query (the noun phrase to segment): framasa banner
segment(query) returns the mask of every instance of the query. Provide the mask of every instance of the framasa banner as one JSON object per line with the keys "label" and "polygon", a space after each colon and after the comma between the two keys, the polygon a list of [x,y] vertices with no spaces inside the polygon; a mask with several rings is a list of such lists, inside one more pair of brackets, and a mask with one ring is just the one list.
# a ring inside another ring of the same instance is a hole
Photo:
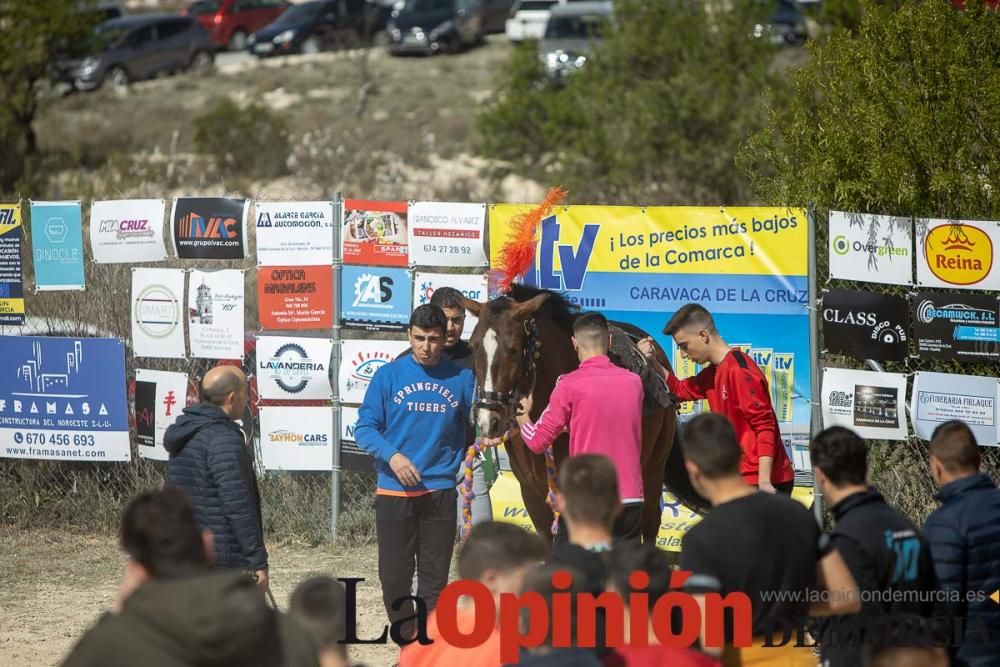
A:
{"label": "framasa banner", "polygon": [[105,338],[66,338],[39,336],[1,336],[0,341],[0,425],[0,457],[39,459],[97,461],[130,461],[129,429],[125,385],[124,345],[121,340]]}
{"label": "framasa banner", "polygon": [[[674,343],[660,332],[673,313],[688,302],[700,303],[711,311],[725,340],[759,350],[759,361],[770,361],[769,380],[779,419],[787,424],[809,424],[810,381],[807,256],[807,216],[803,209],[751,207],[740,208],[568,206],[543,220],[534,270],[525,277],[525,282],[565,293],[568,299],[585,309],[601,311],[611,319],[628,322],[647,331],[671,354]],[[511,219],[526,206],[497,204],[490,209],[490,250],[494,266],[509,233]]]}
{"label": "framasa banner", "polygon": [[21,250],[22,229],[21,222],[20,204],[0,204],[0,325],[22,325],[25,321],[25,307]]}

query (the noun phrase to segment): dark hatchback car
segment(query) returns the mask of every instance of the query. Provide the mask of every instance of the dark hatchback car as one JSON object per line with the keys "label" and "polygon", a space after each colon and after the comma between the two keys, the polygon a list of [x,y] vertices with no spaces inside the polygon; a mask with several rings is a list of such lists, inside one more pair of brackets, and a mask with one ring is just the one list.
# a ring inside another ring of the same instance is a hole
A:
{"label": "dark hatchback car", "polygon": [[394,11],[387,27],[390,37],[389,51],[394,54],[432,54],[442,52],[454,53],[482,41],[486,27],[486,12],[482,0],[406,0],[402,9]]}
{"label": "dark hatchback car", "polygon": [[249,47],[250,52],[260,57],[293,53],[315,53],[325,49],[348,48],[374,43],[385,47],[388,43],[388,34],[384,31],[392,7],[374,3],[367,0],[314,0],[293,6],[272,23],[250,36]]}
{"label": "dark hatchback car", "polygon": [[213,46],[207,34],[191,18],[168,14],[142,14],[123,17],[102,23],[93,31],[85,58],[58,60],[49,71],[52,79],[69,83],[77,90],[93,90],[107,82],[117,87],[122,87],[135,80],[150,78],[164,73],[171,74],[185,69],[202,70],[209,68],[213,61]]}

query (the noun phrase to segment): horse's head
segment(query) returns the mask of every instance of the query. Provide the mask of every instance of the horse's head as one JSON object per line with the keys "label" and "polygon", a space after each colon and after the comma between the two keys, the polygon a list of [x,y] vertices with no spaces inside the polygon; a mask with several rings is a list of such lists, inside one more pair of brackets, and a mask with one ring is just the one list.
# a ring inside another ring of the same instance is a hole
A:
{"label": "horse's head", "polygon": [[478,323],[469,342],[473,350],[476,377],[479,390],[475,407],[475,419],[480,436],[495,438],[505,432],[515,414],[519,400],[532,391],[534,378],[534,356],[537,345],[537,332],[534,322],[534,315],[551,294],[543,292],[521,303],[503,295],[485,304],[467,299],[462,300],[463,306],[478,317]]}

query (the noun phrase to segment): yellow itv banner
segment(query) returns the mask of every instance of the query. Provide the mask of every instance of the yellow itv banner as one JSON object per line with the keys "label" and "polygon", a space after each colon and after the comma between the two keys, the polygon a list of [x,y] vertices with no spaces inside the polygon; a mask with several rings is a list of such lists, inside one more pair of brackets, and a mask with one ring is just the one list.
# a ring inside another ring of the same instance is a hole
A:
{"label": "yellow itv banner", "polygon": [[[513,473],[509,471],[501,471],[490,492],[494,520],[512,523],[530,531],[534,529],[521,498],[520,487]],[[663,509],[660,527],[656,542],[657,547],[667,551],[680,552],[684,534],[702,519],[699,515],[682,504],[670,492],[663,492]],[[807,487],[795,487],[792,497],[807,507],[811,507],[813,500],[812,489]]]}

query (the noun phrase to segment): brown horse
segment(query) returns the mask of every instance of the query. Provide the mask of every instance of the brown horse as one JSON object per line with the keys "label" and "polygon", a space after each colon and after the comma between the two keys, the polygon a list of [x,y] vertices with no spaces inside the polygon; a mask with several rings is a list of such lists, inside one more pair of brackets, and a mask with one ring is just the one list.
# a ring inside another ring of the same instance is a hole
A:
{"label": "brown horse", "polygon": [[[558,377],[577,368],[578,359],[571,342],[572,324],[578,311],[560,295],[551,291],[515,284],[509,295],[496,298],[485,304],[465,299],[462,304],[479,319],[470,341],[474,354],[475,372],[480,391],[475,415],[479,436],[498,438],[510,425],[521,397],[533,394],[532,420],[536,420],[547,405]],[[644,415],[641,458],[644,486],[643,539],[653,541],[659,530],[661,514],[660,500],[665,477],[669,477],[671,488],[684,501],[693,495],[678,448],[673,447],[677,422],[676,408],[664,408]],[[512,470],[520,484],[523,501],[538,535],[550,537],[553,514],[546,502],[548,483],[544,456],[531,453],[515,430],[506,446]],[[553,450],[557,468],[568,455],[568,438],[564,433],[554,443]],[[638,339],[646,335],[638,329],[628,324],[612,323]],[[659,362],[669,369],[669,361],[657,345]]]}

